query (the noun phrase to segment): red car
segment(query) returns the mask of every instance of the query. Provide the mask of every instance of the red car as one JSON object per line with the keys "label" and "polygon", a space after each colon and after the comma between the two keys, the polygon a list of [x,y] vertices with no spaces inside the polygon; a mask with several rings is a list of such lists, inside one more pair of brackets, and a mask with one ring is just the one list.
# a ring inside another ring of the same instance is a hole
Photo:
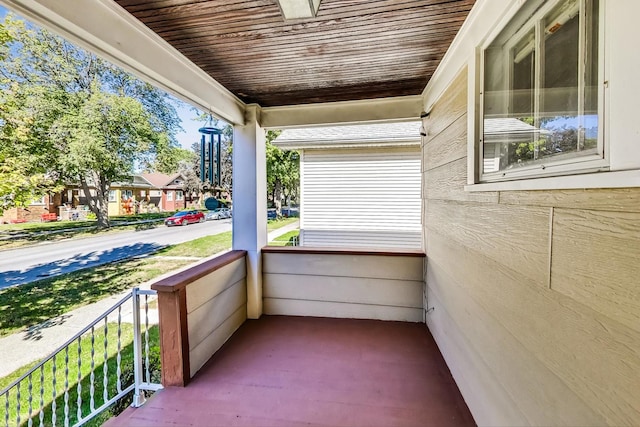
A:
{"label": "red car", "polygon": [[205,217],[204,213],[196,210],[189,211],[181,211],[176,213],[172,216],[164,220],[165,225],[169,226],[180,225],[186,226],[190,223],[205,222]]}

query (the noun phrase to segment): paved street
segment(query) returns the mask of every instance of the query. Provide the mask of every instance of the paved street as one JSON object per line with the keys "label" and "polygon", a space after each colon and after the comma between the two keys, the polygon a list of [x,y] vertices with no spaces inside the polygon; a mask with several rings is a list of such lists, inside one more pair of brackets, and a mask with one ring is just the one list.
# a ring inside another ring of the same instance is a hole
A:
{"label": "paved street", "polygon": [[231,218],[190,225],[185,227],[169,227],[159,224],[156,228],[112,233],[94,237],[79,238],[41,244],[12,250],[0,251],[0,289],[31,282],[32,281],[114,261],[147,254],[167,245],[181,243],[204,236],[231,230]]}

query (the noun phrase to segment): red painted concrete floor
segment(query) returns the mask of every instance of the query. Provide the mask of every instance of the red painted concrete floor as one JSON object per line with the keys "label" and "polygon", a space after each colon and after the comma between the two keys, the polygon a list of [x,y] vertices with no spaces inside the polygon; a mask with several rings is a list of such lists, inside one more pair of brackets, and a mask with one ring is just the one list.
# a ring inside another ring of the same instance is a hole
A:
{"label": "red painted concrete floor", "polygon": [[171,387],[157,393],[140,409],[130,409],[106,423],[109,427],[126,426],[328,426],[469,426],[475,424],[425,324],[361,320],[274,316],[265,316],[258,320],[248,320],[201,370],[186,388]]}

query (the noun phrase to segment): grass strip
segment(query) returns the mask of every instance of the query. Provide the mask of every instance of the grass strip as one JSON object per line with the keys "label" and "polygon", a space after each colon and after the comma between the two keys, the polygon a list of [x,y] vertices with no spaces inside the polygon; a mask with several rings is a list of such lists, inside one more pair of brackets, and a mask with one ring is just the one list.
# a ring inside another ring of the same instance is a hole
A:
{"label": "grass strip", "polygon": [[299,230],[293,230],[282,235],[276,238],[268,243],[269,246],[294,246],[294,241],[298,238],[299,234]]}
{"label": "grass strip", "polygon": [[189,241],[181,244],[175,245],[162,249],[157,252],[157,255],[168,256],[188,256],[207,257],[230,248],[232,244],[232,232],[229,231],[210,236],[206,236]]}
{"label": "grass strip", "polygon": [[[33,232],[33,233],[60,230],[96,226],[96,220],[88,220],[76,221],[66,220],[64,221],[40,222],[30,222],[14,224],[8,224],[0,225],[0,233]],[[162,219],[171,215],[171,212],[155,213],[132,215],[122,215],[108,217],[112,223]]]}
{"label": "grass strip", "polygon": [[294,223],[300,219],[296,217],[288,217],[290,218],[269,219],[267,223],[267,228],[268,232],[275,230],[290,224]]}

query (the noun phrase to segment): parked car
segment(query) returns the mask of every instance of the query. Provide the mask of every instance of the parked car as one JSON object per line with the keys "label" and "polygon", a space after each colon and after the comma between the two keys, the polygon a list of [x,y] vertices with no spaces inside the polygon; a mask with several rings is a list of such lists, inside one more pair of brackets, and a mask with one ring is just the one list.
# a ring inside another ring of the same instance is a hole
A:
{"label": "parked car", "polygon": [[169,226],[180,225],[185,226],[190,223],[205,222],[205,216],[203,212],[198,211],[194,210],[189,211],[179,211],[169,218],[165,219],[165,225]]}
{"label": "parked car", "polygon": [[267,219],[276,219],[277,217],[276,213],[276,209],[272,208],[271,208],[267,210]]}
{"label": "parked car", "polygon": [[206,220],[214,220],[226,218],[230,218],[232,216],[231,211],[230,209],[226,208],[218,208],[207,212],[205,216]]}
{"label": "parked car", "polygon": [[282,207],[281,212],[282,212],[282,216],[286,218],[291,217],[300,217],[299,208],[295,207]]}

